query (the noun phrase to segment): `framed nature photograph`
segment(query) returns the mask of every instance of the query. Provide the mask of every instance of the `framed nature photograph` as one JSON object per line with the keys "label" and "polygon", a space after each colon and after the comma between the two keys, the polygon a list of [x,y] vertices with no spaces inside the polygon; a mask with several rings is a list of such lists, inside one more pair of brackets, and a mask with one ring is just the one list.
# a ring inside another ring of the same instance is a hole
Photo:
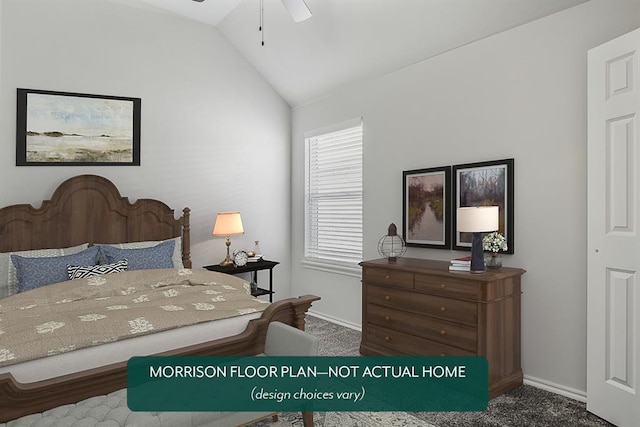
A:
{"label": "framed nature photograph", "polygon": [[471,249],[471,233],[457,232],[456,227],[457,218],[456,213],[458,207],[489,206],[499,206],[499,231],[506,239],[508,248],[504,253],[514,254],[514,159],[506,159],[492,161],[457,165],[453,165],[454,206],[452,210],[453,216],[453,249]]}
{"label": "framed nature photograph", "polygon": [[141,99],[124,97],[24,89],[17,89],[17,100],[16,166],[37,165],[57,166],[84,165],[140,165],[140,119]]}
{"label": "framed nature photograph", "polygon": [[424,169],[403,171],[403,233],[406,244],[410,246],[451,249],[451,225],[450,221],[451,191],[451,166]]}

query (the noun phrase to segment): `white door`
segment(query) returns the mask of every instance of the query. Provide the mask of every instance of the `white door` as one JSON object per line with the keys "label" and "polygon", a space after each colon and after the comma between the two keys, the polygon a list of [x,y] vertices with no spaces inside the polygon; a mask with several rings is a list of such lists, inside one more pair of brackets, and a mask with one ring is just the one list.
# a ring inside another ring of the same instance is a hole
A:
{"label": "white door", "polygon": [[621,427],[640,425],[640,145],[640,29],[588,51],[588,193],[587,362],[587,410]]}

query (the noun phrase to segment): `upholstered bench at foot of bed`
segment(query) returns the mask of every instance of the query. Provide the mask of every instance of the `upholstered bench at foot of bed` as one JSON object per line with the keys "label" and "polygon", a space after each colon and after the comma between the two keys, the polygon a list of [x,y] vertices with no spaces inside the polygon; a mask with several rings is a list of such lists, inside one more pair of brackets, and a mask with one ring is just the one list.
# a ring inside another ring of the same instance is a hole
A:
{"label": "upholstered bench at foot of bed", "polygon": [[61,406],[42,413],[30,415],[5,423],[0,424],[0,427],[43,427],[47,426],[66,427],[192,427],[198,426],[207,427],[226,427],[240,425],[275,415],[275,413],[252,412],[132,412],[127,406],[127,399],[126,388],[106,395],[93,397],[75,404]]}
{"label": "upholstered bench at foot of bed", "polygon": [[[253,412],[134,412],[128,408],[126,388],[106,395],[93,397],[75,404],[64,405],[41,413],[29,415],[6,423],[1,423],[0,427],[197,427],[227,427],[243,425],[272,416],[277,422],[277,413]],[[276,321],[269,324],[265,341],[264,356],[314,356],[318,354],[319,338],[288,325]],[[303,412],[303,422],[305,427],[313,427],[313,416],[311,412]]]}

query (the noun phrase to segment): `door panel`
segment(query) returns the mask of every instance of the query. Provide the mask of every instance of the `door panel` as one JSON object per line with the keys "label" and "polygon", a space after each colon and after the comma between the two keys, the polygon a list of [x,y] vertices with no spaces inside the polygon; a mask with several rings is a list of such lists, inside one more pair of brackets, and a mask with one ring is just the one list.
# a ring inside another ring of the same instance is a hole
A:
{"label": "door panel", "polygon": [[621,427],[636,426],[640,417],[640,390],[638,386],[640,362],[640,296],[638,277],[640,266],[640,236],[638,232],[638,188],[639,142],[638,127],[640,111],[640,59],[640,29],[589,51],[588,60],[588,209],[587,336],[587,410]]}

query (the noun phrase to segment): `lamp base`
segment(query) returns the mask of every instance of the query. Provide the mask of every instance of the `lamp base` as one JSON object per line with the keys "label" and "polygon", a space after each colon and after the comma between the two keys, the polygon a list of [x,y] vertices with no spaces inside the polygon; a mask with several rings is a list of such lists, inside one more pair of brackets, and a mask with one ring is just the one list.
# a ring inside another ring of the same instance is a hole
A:
{"label": "lamp base", "polygon": [[484,255],[482,241],[482,233],[478,232],[474,232],[472,235],[471,262],[470,268],[470,272],[476,274],[485,273]]}
{"label": "lamp base", "polygon": [[231,244],[230,237],[227,237],[225,242],[226,248],[226,256],[224,260],[220,262],[221,267],[222,266],[230,266],[234,265],[234,261],[231,259],[230,254],[230,246]]}
{"label": "lamp base", "polygon": [[219,265],[224,266],[230,266],[234,265],[234,261],[228,257],[221,261]]}

